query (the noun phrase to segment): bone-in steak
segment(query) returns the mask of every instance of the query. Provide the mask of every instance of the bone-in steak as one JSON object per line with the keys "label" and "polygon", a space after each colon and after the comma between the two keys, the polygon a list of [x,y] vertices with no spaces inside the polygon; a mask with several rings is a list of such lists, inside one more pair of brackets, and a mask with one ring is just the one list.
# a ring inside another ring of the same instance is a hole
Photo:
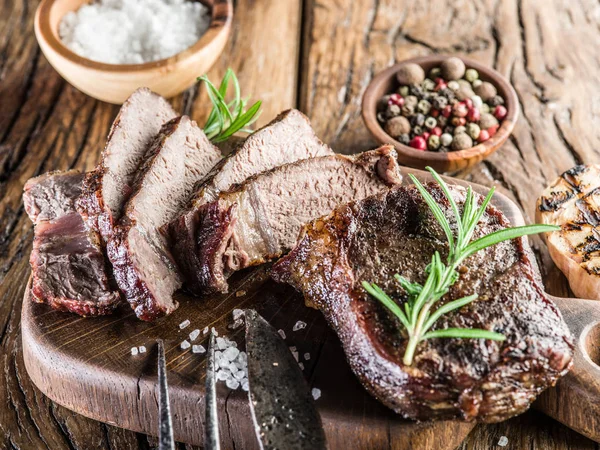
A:
{"label": "bone-in steak", "polygon": [[133,93],[122,106],[117,117],[112,125],[100,163],[95,170],[87,174],[82,195],[78,205],[79,210],[89,228],[99,233],[104,244],[108,242],[114,227],[122,214],[125,201],[129,198],[138,168],[144,160],[149,146],[164,123],[177,116],[175,112],[165,99],[146,88],[140,88]]}
{"label": "bone-in steak", "polygon": [[212,145],[200,128],[186,116],[172,120],[164,125],[152,146],[134,184],[134,192],[125,208],[125,214],[116,228],[107,248],[117,283],[140,319],[151,320],[171,312],[178,306],[171,296],[181,285],[181,279],[159,229],[178,214],[192,195],[195,186],[221,158],[220,151]]}
{"label": "bone-in steak", "polygon": [[83,316],[110,314],[120,301],[119,293],[110,287],[102,247],[96,238],[96,234],[87,230],[81,217],[76,209],[76,201],[81,192],[84,175],[76,170],[68,172],[51,172],[29,180],[25,185],[23,197],[26,211],[35,226],[33,247],[30,259],[32,270],[32,296],[35,301],[48,304],[55,309],[74,312]]}
{"label": "bone-in steak", "polygon": [[[332,155],[308,159],[282,166],[250,178],[232,190],[220,194],[218,199],[201,207],[194,218],[194,228],[184,240],[177,227],[169,227],[169,239],[178,263],[185,274],[188,288],[197,293],[206,293],[214,291],[227,292],[227,278],[235,271],[276,258],[292,247],[303,224],[330,211],[341,203],[363,198],[386,189],[400,180],[395,151],[389,145],[379,149],[354,156]],[[188,246],[190,242],[194,245],[191,252]]]}
{"label": "bone-in steak", "polygon": [[[505,242],[481,251],[469,258],[459,270],[461,275],[442,302],[476,293],[480,296],[475,302],[442,317],[433,328],[481,328],[502,333],[507,337],[504,342],[475,339],[431,339],[419,343],[413,364],[409,368],[401,362],[408,341],[399,321],[379,302],[366,294],[361,285],[362,280],[375,282],[400,303],[406,301],[405,293],[392,278],[396,272],[413,281],[424,283],[426,265],[436,249],[446,258],[448,248],[443,232],[416,189],[412,187],[396,187],[385,193],[340,207],[331,214],[307,225],[297,246],[273,267],[273,279],[291,284],[303,293],[307,304],[321,310],[340,339],[352,370],[371,394],[405,418],[424,420],[457,418],[487,422],[501,421],[524,411],[541,391],[552,385],[570,369],[573,349],[572,338],[559,312],[542,290],[524,238]],[[474,238],[508,226],[508,221],[495,207],[489,206],[476,231]],[[438,185],[428,185],[428,189],[449,218],[452,212]],[[462,206],[465,198],[464,188],[451,187],[456,200]]]}

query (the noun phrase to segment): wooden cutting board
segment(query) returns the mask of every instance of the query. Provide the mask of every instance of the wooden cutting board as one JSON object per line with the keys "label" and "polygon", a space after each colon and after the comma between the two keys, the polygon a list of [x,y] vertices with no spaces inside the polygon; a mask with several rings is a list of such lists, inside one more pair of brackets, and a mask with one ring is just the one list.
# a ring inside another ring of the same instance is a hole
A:
{"label": "wooden cutting board", "polygon": [[[243,346],[243,329],[227,329],[232,324],[231,313],[234,308],[255,308],[277,328],[285,331],[287,344],[297,347],[299,355],[310,354],[310,359],[303,361],[305,374],[311,386],[321,389],[323,395],[317,402],[323,421],[330,448],[386,448],[401,449],[422,448],[453,449],[462,442],[475,424],[455,421],[417,423],[403,420],[368,395],[350,371],[337,338],[318,311],[305,307],[300,296],[290,287],[276,284],[269,278],[268,265],[234,275],[229,294],[203,298],[179,297],[180,307],[175,313],[154,323],[145,323],[137,320],[130,308],[124,307],[113,316],[87,319],[50,310],[48,306],[32,303],[27,290],[22,313],[22,339],[26,368],[35,385],[52,400],[82,415],[134,431],[156,435],[158,419],[156,369],[156,338],[165,339],[171,402],[176,440],[198,445],[203,443],[205,356],[180,349],[180,344],[192,330],[215,326],[220,335],[226,334]],[[600,303],[583,300],[556,298],[557,303],[576,338],[577,346],[574,369],[556,388],[548,390],[537,402],[538,408],[570,427],[600,442],[600,366]],[[258,449],[254,435],[246,393],[240,390],[230,391],[220,382],[218,386],[220,428],[224,448]],[[523,224],[523,218],[517,206],[501,194],[496,194],[492,202],[503,211],[514,225]],[[425,181],[432,179],[425,172],[403,168],[404,176],[409,171]],[[131,347],[145,345],[149,352],[136,356],[131,355]],[[299,319],[307,323],[307,328],[294,332],[292,327]],[[187,318],[192,324],[183,330],[178,327]],[[486,187],[473,185],[478,192],[485,193]],[[206,336],[201,336],[196,343],[206,344]],[[465,181],[452,179],[455,183],[465,185]]]}

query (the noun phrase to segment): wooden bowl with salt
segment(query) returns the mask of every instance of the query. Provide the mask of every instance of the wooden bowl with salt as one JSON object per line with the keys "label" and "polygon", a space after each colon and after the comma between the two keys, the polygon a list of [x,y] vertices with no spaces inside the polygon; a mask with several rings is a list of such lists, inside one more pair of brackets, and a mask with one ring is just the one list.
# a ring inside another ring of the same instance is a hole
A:
{"label": "wooden bowl with salt", "polygon": [[58,33],[59,24],[66,13],[76,10],[90,1],[82,0],[42,0],[36,12],[34,25],[36,38],[44,54],[52,66],[71,84],[83,92],[97,99],[120,105],[137,88],[146,87],[168,98],[177,95],[195,83],[197,77],[207,72],[222,52],[230,34],[233,15],[233,7],[232,0],[205,0],[201,1],[211,10],[211,22],[209,28],[193,46],[171,57],[156,61],[139,64],[110,64],[98,62],[79,56],[62,43]]}
{"label": "wooden bowl with salt", "polygon": [[519,115],[519,106],[517,94],[512,86],[500,73],[489,67],[460,56],[466,67],[476,69],[479,73],[480,80],[491,82],[503,98],[507,109],[507,115],[502,121],[495,135],[486,141],[467,149],[445,153],[432,151],[422,151],[403,144],[387,134],[377,119],[377,103],[382,96],[396,91],[399,86],[396,75],[401,66],[412,63],[419,64],[427,74],[432,68],[437,67],[450,56],[438,55],[432,55],[405,60],[388,68],[375,76],[365,91],[362,102],[362,115],[365,125],[376,140],[382,144],[393,144],[398,154],[398,160],[403,165],[420,169],[430,166],[437,171],[454,174],[465,170],[486,158],[502,146],[511,134]]}

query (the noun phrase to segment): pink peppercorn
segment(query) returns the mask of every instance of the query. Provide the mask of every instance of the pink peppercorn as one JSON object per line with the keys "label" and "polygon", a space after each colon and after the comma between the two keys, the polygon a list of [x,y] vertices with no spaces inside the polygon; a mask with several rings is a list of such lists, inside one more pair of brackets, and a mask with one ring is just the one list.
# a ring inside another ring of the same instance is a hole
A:
{"label": "pink peppercorn", "polygon": [[439,116],[440,112],[440,111],[436,109],[432,109],[429,114],[430,114],[431,117],[437,118]]}
{"label": "pink peppercorn", "polygon": [[433,134],[431,135],[441,136],[442,132],[442,128],[440,127],[434,127],[431,132]]}
{"label": "pink peppercorn", "polygon": [[468,108],[464,102],[460,102],[455,104],[452,108],[452,112],[454,116],[462,118],[466,116],[468,112]]}
{"label": "pink peppercorn", "polygon": [[469,109],[473,108],[473,101],[470,99],[468,98],[463,101],[467,107]]}
{"label": "pink peppercorn", "polygon": [[442,115],[447,118],[448,118],[451,116],[452,112],[452,107],[451,105],[447,105],[442,111]]}
{"label": "pink peppercorn", "polygon": [[480,111],[476,108],[473,107],[469,109],[469,110],[466,117],[469,122],[477,122],[479,121],[481,116]]}
{"label": "pink peppercorn", "polygon": [[493,112],[494,117],[499,120],[503,120],[506,116],[507,114],[507,110],[504,106],[500,105],[498,105],[494,110],[494,114]]}
{"label": "pink peppercorn", "polygon": [[422,150],[422,151],[426,150],[427,146],[426,140],[424,137],[420,136],[416,136],[409,142],[409,146],[410,146],[418,150]]}
{"label": "pink peppercorn", "polygon": [[388,104],[393,105],[391,104],[401,107],[404,105],[404,99],[400,94],[394,93],[393,95],[392,93],[388,101]]}
{"label": "pink peppercorn", "polygon": [[437,91],[441,90],[447,87],[447,85],[446,81],[442,78],[437,78],[435,79],[436,85],[434,89],[436,91]]}
{"label": "pink peppercorn", "polygon": [[478,142],[483,142],[489,139],[490,137],[490,135],[488,131],[486,130],[481,130],[479,135],[478,138]]}
{"label": "pink peppercorn", "polygon": [[488,128],[487,131],[488,132],[490,137],[494,136],[496,133],[499,127],[499,125],[495,125],[493,126]]}
{"label": "pink peppercorn", "polygon": [[451,124],[457,127],[458,126],[464,126],[466,123],[466,118],[464,117],[453,117],[451,121]]}
{"label": "pink peppercorn", "polygon": [[431,133],[426,131],[421,134],[421,136],[426,140],[428,140],[431,134]]}

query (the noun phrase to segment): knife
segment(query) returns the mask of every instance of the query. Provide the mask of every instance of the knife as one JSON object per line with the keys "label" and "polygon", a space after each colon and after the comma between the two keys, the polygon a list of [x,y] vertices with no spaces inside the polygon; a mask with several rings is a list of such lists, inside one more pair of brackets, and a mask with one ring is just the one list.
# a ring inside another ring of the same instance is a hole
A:
{"label": "knife", "polygon": [[262,450],[281,449],[292,450],[319,450],[327,448],[322,422],[303,374],[292,354],[275,329],[261,316],[254,310],[245,310],[246,334],[246,349],[248,357],[249,401],[256,433]]}
{"label": "knife", "polygon": [[218,420],[217,399],[216,394],[215,355],[215,333],[213,329],[210,335],[207,356],[206,388],[205,407],[205,441],[204,446],[205,450],[220,450],[220,446]]}

